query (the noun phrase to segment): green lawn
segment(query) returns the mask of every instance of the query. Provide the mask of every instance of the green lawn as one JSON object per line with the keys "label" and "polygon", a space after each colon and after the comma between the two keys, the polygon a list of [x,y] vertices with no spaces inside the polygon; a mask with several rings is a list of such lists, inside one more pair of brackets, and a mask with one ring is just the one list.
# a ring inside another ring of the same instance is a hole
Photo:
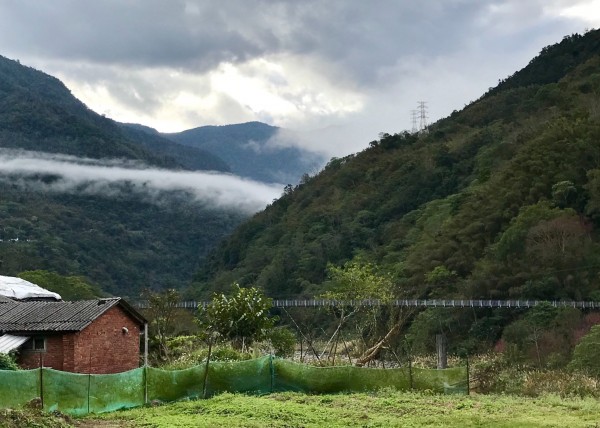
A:
{"label": "green lawn", "polygon": [[87,418],[77,421],[84,426],[99,424],[103,426],[154,427],[438,427],[559,427],[563,428],[580,427],[600,427],[600,401],[592,398],[561,399],[555,396],[532,398],[496,395],[456,396],[400,392],[386,390],[375,393],[326,395],[309,395],[298,393],[276,393],[259,397],[236,394],[222,394],[206,400],[195,400],[129,410]]}

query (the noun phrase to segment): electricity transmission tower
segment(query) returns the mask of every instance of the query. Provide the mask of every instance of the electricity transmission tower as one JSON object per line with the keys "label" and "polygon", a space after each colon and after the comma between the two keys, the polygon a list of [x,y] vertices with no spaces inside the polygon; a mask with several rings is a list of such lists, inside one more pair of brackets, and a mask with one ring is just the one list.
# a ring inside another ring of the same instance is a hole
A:
{"label": "electricity transmission tower", "polygon": [[425,101],[419,101],[418,104],[418,108],[417,112],[419,113],[419,132],[422,133],[426,133],[428,124],[427,123],[428,116],[427,115],[427,109],[428,111],[427,102]]}
{"label": "electricity transmission tower", "polygon": [[413,134],[418,132],[417,124],[418,110],[411,110],[412,125],[411,132]]}

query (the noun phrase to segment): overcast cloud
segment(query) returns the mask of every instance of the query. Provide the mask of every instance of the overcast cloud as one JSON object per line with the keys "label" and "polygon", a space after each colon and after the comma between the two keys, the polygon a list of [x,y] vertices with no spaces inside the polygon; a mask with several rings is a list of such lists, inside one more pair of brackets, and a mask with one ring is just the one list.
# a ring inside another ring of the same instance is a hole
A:
{"label": "overcast cloud", "polygon": [[[283,185],[269,185],[227,174],[204,172],[190,172],[165,170],[145,167],[141,164],[118,160],[110,160],[84,159],[71,156],[28,151],[0,150],[0,180],[7,180],[22,186],[50,192],[72,193],[115,196],[125,188],[142,193],[150,200],[160,201],[160,191],[184,190],[201,202],[215,208],[235,209],[252,213],[264,208],[282,193]],[[128,187],[120,186],[126,183]]]}
{"label": "overcast cloud", "polygon": [[428,101],[431,122],[472,101],[501,79],[521,68],[545,46],[560,41],[565,35],[600,26],[600,0],[440,0],[436,1],[260,0],[197,1],[169,0],[52,0],[1,0],[0,5],[0,54],[59,77],[89,107],[119,121],[141,123],[169,133],[204,125],[226,124],[257,120],[305,133],[302,139],[283,138],[286,144],[294,143],[338,157],[362,149],[381,132],[395,133],[411,127],[411,112],[420,100]]}

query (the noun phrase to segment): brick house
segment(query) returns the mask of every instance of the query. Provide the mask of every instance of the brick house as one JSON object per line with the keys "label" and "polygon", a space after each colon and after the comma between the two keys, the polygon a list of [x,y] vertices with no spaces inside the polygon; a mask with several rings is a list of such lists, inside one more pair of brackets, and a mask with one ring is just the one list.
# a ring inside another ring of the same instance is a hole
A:
{"label": "brick house", "polygon": [[23,368],[49,367],[58,370],[80,373],[90,373],[94,374],[123,372],[140,366],[140,333],[144,332],[146,321],[143,316],[121,298],[107,298],[92,300],[70,302],[60,301],[15,301],[0,297],[0,352],[17,351],[17,362]]}

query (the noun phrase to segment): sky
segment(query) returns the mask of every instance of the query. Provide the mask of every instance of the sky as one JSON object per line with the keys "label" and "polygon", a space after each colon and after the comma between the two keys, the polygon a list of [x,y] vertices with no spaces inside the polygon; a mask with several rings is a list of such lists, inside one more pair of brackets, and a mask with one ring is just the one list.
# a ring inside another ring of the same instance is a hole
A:
{"label": "sky", "polygon": [[566,35],[600,27],[600,0],[371,0],[228,0],[224,1],[168,0],[0,0],[0,54],[58,77],[88,107],[117,121],[140,123],[169,133],[206,125],[223,125],[257,120],[295,132],[295,138],[282,138],[282,144],[297,145],[329,156],[341,156],[360,151],[382,132],[393,133],[412,128],[411,113],[420,101],[427,101],[429,123],[464,107],[502,79],[526,65],[545,46],[558,42]]}

